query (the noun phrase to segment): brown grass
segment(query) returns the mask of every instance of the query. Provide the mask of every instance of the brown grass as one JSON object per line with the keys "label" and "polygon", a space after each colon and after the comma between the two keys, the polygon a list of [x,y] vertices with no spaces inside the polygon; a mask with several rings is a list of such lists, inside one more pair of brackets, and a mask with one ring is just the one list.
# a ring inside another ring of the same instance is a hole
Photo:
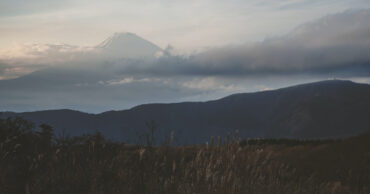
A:
{"label": "brown grass", "polygon": [[1,136],[0,163],[0,193],[97,193],[202,193],[340,193],[370,193],[370,135],[366,134],[361,136],[341,141],[306,142],[290,144],[277,141],[261,141],[257,144],[241,144],[236,139],[227,141],[220,140],[218,145],[201,145],[172,147],[168,146],[131,146],[107,141],[99,135],[70,139],[59,140],[48,144],[42,141],[41,135],[27,132]]}

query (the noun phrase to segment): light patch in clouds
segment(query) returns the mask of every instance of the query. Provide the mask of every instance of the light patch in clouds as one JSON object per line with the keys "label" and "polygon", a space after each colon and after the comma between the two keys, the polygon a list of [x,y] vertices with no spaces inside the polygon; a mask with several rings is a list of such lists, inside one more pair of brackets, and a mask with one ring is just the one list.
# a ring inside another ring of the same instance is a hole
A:
{"label": "light patch in clouds", "polygon": [[256,85],[255,88],[258,88],[258,91],[267,91],[272,90],[274,89],[265,85]]}
{"label": "light patch in clouds", "polygon": [[100,81],[99,83],[108,85],[112,86],[117,85],[127,84],[135,82],[148,82],[157,81],[149,78],[135,79],[132,77],[128,77],[123,79],[117,80],[110,80],[103,82],[105,81]]}
{"label": "light patch in clouds", "polygon": [[0,72],[0,79],[10,79],[25,75],[38,70],[49,67],[54,66],[60,66],[66,63],[71,62],[76,62],[82,59],[87,53],[91,53],[89,61],[93,61],[94,55],[92,55],[93,51],[90,47],[81,47],[69,45],[61,44],[16,44],[12,49],[4,50],[6,49],[0,50],[0,68],[6,69]]}
{"label": "light patch in clouds", "polygon": [[355,82],[360,83],[370,84],[370,77],[354,77],[352,78],[349,79]]}
{"label": "light patch in clouds", "polygon": [[62,44],[38,44],[32,43],[34,44],[16,44],[10,49],[4,49],[0,50],[0,59],[12,61],[10,60],[24,59],[24,62],[33,63],[37,62],[38,63],[54,63],[63,62],[73,58],[80,53],[89,51],[93,50],[89,47],[81,47],[72,45]]}
{"label": "light patch in clouds", "polygon": [[[23,67],[5,67],[0,73],[0,80],[11,79],[16,78],[20,76],[28,74],[34,71],[32,69],[28,69]],[[0,67],[1,69],[1,65]]]}
{"label": "light patch in clouds", "polygon": [[206,77],[204,78],[195,78],[189,81],[185,81],[182,85],[183,87],[191,89],[196,89],[204,91],[228,91],[230,92],[243,91],[244,88],[235,84],[231,83],[225,83],[226,80],[215,78],[217,77]]}

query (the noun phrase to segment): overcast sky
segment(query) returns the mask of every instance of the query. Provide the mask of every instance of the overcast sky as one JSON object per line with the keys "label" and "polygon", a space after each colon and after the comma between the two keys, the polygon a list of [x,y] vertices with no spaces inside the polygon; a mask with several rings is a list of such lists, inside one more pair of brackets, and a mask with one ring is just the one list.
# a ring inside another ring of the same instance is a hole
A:
{"label": "overcast sky", "polygon": [[363,9],[370,8],[370,2],[366,0],[226,0],[108,0],[102,1],[98,0],[0,0],[0,49],[8,49],[22,43],[64,43],[84,46],[97,44],[115,32],[133,32],[149,40],[163,48],[170,44],[179,51],[186,52],[212,47],[258,41],[287,33],[302,23],[316,19],[326,15],[350,9]]}
{"label": "overcast sky", "polygon": [[[0,0],[0,102],[0,111],[28,111],[66,108],[91,112],[126,109],[142,103],[212,100],[236,93],[261,91],[310,82],[335,78],[346,79],[363,83],[370,83],[370,1],[366,0],[227,0],[128,0],[124,1],[114,0],[99,1],[95,0],[66,0],[62,1],[50,0]],[[135,33],[115,33],[116,32],[131,32]]]}

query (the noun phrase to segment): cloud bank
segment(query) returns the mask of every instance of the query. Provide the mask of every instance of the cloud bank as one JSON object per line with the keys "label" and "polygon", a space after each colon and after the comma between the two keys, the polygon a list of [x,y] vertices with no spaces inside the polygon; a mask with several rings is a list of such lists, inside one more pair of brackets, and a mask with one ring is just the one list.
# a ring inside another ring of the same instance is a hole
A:
{"label": "cloud bank", "polygon": [[[302,74],[324,74],[335,73],[339,75],[355,76],[360,75],[368,75],[370,72],[370,57],[369,53],[370,45],[370,10],[362,10],[360,11],[348,11],[343,13],[327,16],[323,18],[303,25],[284,36],[272,38],[263,41],[252,45],[241,45],[212,49],[202,53],[185,58],[176,56],[160,59],[156,65],[145,71],[151,72],[173,74],[207,75],[230,76],[275,75]],[[138,72],[146,70],[144,70],[133,67]]]}

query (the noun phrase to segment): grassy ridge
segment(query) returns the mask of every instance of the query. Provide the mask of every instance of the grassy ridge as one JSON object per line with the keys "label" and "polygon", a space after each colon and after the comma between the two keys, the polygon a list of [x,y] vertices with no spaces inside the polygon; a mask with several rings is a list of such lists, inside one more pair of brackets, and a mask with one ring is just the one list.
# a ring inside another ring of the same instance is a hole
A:
{"label": "grassy ridge", "polygon": [[178,193],[370,193],[370,133],[344,140],[332,141],[263,140],[238,141],[234,139],[229,141],[218,139],[216,144],[213,139],[209,145],[180,146],[151,146],[127,145],[108,141],[100,134],[90,135],[73,138],[64,137],[54,138],[51,127],[44,124],[39,132],[34,132],[32,125],[20,119],[0,120],[0,193]]}

